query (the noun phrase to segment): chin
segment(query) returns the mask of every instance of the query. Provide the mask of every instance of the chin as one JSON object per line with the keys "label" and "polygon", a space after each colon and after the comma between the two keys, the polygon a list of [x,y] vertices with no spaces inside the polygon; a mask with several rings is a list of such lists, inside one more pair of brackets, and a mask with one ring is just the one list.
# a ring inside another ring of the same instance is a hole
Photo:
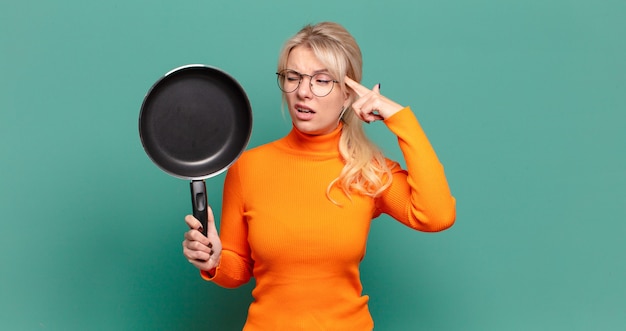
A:
{"label": "chin", "polygon": [[312,123],[308,121],[307,122],[299,121],[292,121],[293,124],[300,132],[311,135],[321,135],[329,133],[333,131],[336,127],[331,127],[329,126],[325,127],[318,125]]}
{"label": "chin", "polygon": [[292,121],[293,124],[300,132],[308,134],[317,134],[318,129],[314,126],[307,122],[297,121]]}

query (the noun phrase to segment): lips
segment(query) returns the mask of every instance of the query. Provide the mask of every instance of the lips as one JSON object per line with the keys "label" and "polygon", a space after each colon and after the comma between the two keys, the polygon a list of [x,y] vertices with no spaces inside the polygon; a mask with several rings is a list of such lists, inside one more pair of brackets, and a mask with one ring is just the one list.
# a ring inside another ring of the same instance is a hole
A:
{"label": "lips", "polygon": [[296,111],[300,112],[301,113],[316,113],[312,109],[304,105],[300,104],[296,104],[295,107]]}
{"label": "lips", "polygon": [[312,120],[316,112],[310,108],[304,105],[300,104],[296,104],[294,107],[296,111],[295,112],[295,117],[299,120],[304,121]]}

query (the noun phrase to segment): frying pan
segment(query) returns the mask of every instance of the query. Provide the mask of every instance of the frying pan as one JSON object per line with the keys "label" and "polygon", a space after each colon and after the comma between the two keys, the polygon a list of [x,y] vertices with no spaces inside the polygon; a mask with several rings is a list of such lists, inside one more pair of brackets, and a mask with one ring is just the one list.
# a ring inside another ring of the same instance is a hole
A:
{"label": "frying pan", "polygon": [[204,236],[207,234],[207,222],[208,218],[206,186],[205,179],[218,175],[228,169],[243,152],[249,141],[252,125],[252,116],[250,104],[244,89],[233,77],[218,68],[204,65],[194,64],[178,67],[168,72],[150,88],[143,101],[139,117],[139,133],[144,150],[149,157],[161,170],[175,177],[190,180],[193,215],[202,223]]}

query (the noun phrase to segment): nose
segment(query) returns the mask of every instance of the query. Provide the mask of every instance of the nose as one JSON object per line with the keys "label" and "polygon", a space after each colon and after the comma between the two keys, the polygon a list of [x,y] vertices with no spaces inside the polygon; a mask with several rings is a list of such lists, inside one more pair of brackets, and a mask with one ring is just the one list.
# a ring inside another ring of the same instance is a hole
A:
{"label": "nose", "polygon": [[[300,98],[306,99],[307,98],[312,98],[311,81],[312,77],[311,77],[307,75],[302,75],[301,80],[296,92]],[[305,79],[308,78],[308,80]]]}

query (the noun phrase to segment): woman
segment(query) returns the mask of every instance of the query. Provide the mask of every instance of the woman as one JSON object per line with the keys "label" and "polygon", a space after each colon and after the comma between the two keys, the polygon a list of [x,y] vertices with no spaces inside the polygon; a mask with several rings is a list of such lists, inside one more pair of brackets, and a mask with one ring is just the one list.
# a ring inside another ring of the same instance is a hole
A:
{"label": "woman", "polygon": [[[222,215],[219,237],[212,214],[209,210],[208,235],[203,237],[200,222],[190,215],[184,218],[190,229],[185,235],[183,250],[185,257],[200,270],[203,278],[229,289],[247,283],[253,275],[256,283],[244,330],[372,330],[373,323],[359,277],[359,264],[365,254],[366,242],[371,220],[383,212],[415,230],[435,232],[451,227],[455,218],[455,201],[450,193],[442,166],[410,108],[401,106],[380,94],[380,83],[371,90],[360,85],[362,61],[360,49],[351,35],[341,25],[326,22],[311,26],[306,26],[286,43],[279,57],[277,79],[293,124],[292,130],[282,139],[244,152],[227,173],[224,186]],[[401,169],[398,163],[388,160],[365,136],[362,124],[380,120],[397,136],[408,170]]]}

